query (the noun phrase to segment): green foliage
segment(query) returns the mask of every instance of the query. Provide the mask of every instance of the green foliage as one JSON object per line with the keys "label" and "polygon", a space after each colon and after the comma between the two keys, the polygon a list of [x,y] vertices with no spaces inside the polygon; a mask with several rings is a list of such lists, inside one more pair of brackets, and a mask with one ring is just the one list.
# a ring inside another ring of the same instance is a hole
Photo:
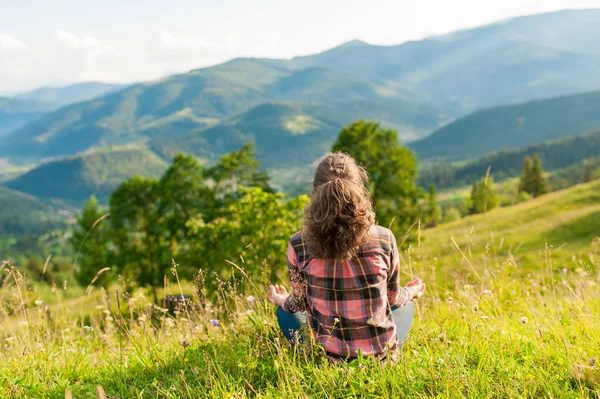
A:
{"label": "green foliage", "polygon": [[441,208],[438,202],[436,188],[434,184],[430,184],[428,189],[427,198],[426,208],[424,213],[425,223],[425,227],[434,227],[442,221],[442,213]]}
{"label": "green foliage", "polygon": [[167,167],[166,163],[150,150],[135,148],[117,148],[117,149],[93,151],[75,156],[43,163],[25,174],[5,183],[6,186],[35,196],[42,199],[57,198],[74,205],[78,206],[92,195],[96,196],[101,203],[106,203],[111,192],[122,182],[131,176],[138,175],[150,177],[159,177]]}
{"label": "green foliage", "polygon": [[484,213],[494,208],[498,205],[499,200],[494,191],[492,178],[484,178],[473,185],[470,198],[469,207],[469,213],[472,214]]}
{"label": "green foliage", "polygon": [[501,181],[507,178],[518,176],[521,172],[520,167],[525,157],[538,154],[546,170],[551,171],[564,168],[581,163],[583,159],[596,157],[600,152],[600,129],[590,133],[549,141],[513,150],[502,150],[465,163],[457,164],[440,163],[431,165],[419,171],[419,183],[423,188],[433,183],[440,187],[455,187],[471,184],[485,174],[488,166],[492,166],[491,176],[497,181]]}
{"label": "green foliage", "polygon": [[[600,126],[600,114],[596,111],[600,105],[600,91],[528,102],[514,105],[502,106],[481,110],[462,118],[437,130],[427,137],[410,144],[421,160],[433,160],[457,161],[477,158],[491,152],[534,145],[548,140],[565,138],[597,130]],[[591,156],[596,154],[587,152],[581,139],[556,144],[560,146],[577,146],[577,154],[555,153],[556,162],[560,164],[562,156],[572,160],[586,153]],[[515,159],[507,160],[511,153],[501,155],[496,160],[502,164],[493,168],[498,171],[516,167]],[[544,152],[542,147],[526,154],[521,153],[519,161],[526,155],[531,155],[536,152]],[[598,133],[596,133],[594,145],[598,148]],[[558,167],[569,166],[564,164]]]}
{"label": "green foliage", "polygon": [[[86,286],[91,283],[99,272],[103,269],[108,266],[108,234],[107,223],[104,219],[108,216],[100,209],[96,198],[92,195],[89,200],[85,202],[81,212],[76,218],[77,222],[73,230],[73,235],[71,239],[71,244],[77,256],[76,261],[75,277],[81,286]],[[103,273],[98,278],[98,285],[106,287],[110,281],[110,273]]]}
{"label": "green foliage", "polygon": [[529,157],[524,158],[524,162],[523,171],[519,183],[518,192],[525,192],[534,198],[549,192],[550,188],[544,175],[539,155],[536,154],[533,160]]}
{"label": "green foliage", "polygon": [[343,128],[333,146],[332,151],[339,151],[347,153],[354,157],[358,163],[364,166],[369,174],[369,189],[374,199],[374,206],[379,223],[385,226],[391,225],[393,230],[402,237],[417,220],[419,216],[418,202],[422,195],[421,190],[415,184],[417,161],[412,152],[400,144],[396,130],[390,129],[384,129],[377,123],[358,121],[348,126]]}
{"label": "green foliage", "polygon": [[289,237],[300,229],[303,209],[307,197],[303,196],[287,201],[283,201],[283,194],[265,191],[260,187],[248,188],[241,187],[239,191],[239,197],[220,212],[220,216],[209,223],[200,227],[195,233],[199,263],[208,270],[219,271],[221,279],[227,277],[232,273],[238,272],[225,261],[234,262],[244,266],[246,272],[253,276],[267,275],[272,281],[284,280],[286,276],[281,274]]}
{"label": "green foliage", "polygon": [[460,210],[455,207],[448,207],[445,212],[444,215],[443,219],[443,223],[450,223],[459,220],[462,216]]}
{"label": "green foliage", "polygon": [[81,283],[88,284],[101,267],[114,267],[116,272],[140,285],[154,287],[154,300],[158,302],[157,288],[163,283],[175,261],[183,265],[178,269],[179,277],[191,279],[198,266],[224,279],[230,276],[231,265],[225,261],[236,261],[239,255],[258,267],[263,264],[269,269],[264,271],[273,278],[279,278],[276,271],[290,235],[300,229],[301,215],[305,198],[301,197],[290,201],[284,201],[282,194],[274,193],[268,184],[269,175],[259,168],[255,147],[249,144],[238,150],[225,155],[212,167],[205,168],[192,156],[178,154],[160,179],[135,176],[125,181],[111,194],[109,204],[110,217],[101,225],[91,226],[102,216],[93,197],[84,207],[74,234],[73,244],[80,252],[80,270],[78,277]]}
{"label": "green foliage", "polygon": [[600,157],[594,157],[592,158],[585,159],[571,166],[554,172],[548,178],[548,182],[552,190],[559,190],[567,188],[577,184],[597,179],[600,179]]}

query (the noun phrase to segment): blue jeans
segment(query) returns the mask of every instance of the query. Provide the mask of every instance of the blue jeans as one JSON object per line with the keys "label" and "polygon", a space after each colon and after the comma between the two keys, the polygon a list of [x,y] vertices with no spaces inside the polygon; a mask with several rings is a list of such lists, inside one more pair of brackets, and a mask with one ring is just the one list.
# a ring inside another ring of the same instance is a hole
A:
{"label": "blue jeans", "polygon": [[[287,312],[280,307],[277,307],[276,313],[279,326],[283,334],[289,341],[293,343],[296,335],[295,333],[300,331],[301,327],[306,324],[306,317],[305,313],[291,313]],[[401,348],[403,341],[407,338],[414,316],[414,303],[411,301],[402,307],[392,307],[392,316],[395,324],[398,341]],[[301,342],[302,336],[298,336]]]}

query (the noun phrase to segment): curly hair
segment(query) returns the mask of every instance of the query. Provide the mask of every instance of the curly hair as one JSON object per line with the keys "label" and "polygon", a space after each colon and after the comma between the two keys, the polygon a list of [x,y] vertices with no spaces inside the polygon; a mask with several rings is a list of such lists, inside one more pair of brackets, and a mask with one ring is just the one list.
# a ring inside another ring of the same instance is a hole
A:
{"label": "curly hair", "polygon": [[373,210],[371,196],[367,188],[368,176],[365,170],[357,164],[355,160],[346,153],[328,153],[318,160],[313,182],[313,188],[304,211],[303,228],[303,238],[312,256],[319,258],[344,260],[352,258],[369,240],[369,230],[375,221],[375,215]]}

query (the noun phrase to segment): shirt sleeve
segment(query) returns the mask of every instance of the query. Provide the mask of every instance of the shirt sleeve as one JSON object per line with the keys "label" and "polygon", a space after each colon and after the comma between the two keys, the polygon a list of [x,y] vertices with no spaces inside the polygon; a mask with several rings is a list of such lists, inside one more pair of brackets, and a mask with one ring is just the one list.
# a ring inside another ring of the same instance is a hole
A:
{"label": "shirt sleeve", "polygon": [[306,311],[306,283],[302,275],[298,269],[296,254],[290,241],[288,244],[288,251],[287,255],[288,259],[288,270],[291,290],[290,294],[284,302],[282,306],[285,311],[294,313]]}
{"label": "shirt sleeve", "polygon": [[402,307],[412,299],[408,290],[404,287],[400,285],[400,259],[398,250],[396,240],[392,232],[390,232],[391,249],[390,254],[390,268],[387,281],[387,295],[390,306]]}

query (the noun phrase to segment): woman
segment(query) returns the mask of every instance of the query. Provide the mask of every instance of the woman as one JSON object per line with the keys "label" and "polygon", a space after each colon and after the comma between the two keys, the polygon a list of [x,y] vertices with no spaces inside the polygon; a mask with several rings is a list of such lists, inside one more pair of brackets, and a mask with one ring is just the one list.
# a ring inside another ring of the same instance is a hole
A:
{"label": "woman", "polygon": [[374,355],[384,358],[398,350],[408,333],[414,313],[412,299],[423,295],[426,285],[418,278],[402,287],[399,281],[399,255],[395,238],[391,230],[374,224],[375,218],[370,195],[366,187],[368,178],[365,170],[358,166],[353,158],[343,153],[329,153],[320,159],[315,172],[312,192],[304,213],[303,230],[292,236],[288,246],[288,266],[291,289],[290,293],[282,286],[269,286],[268,298],[277,307],[278,322],[284,334],[290,341],[306,319],[316,341],[322,345],[330,359],[352,359],[360,355]]}

